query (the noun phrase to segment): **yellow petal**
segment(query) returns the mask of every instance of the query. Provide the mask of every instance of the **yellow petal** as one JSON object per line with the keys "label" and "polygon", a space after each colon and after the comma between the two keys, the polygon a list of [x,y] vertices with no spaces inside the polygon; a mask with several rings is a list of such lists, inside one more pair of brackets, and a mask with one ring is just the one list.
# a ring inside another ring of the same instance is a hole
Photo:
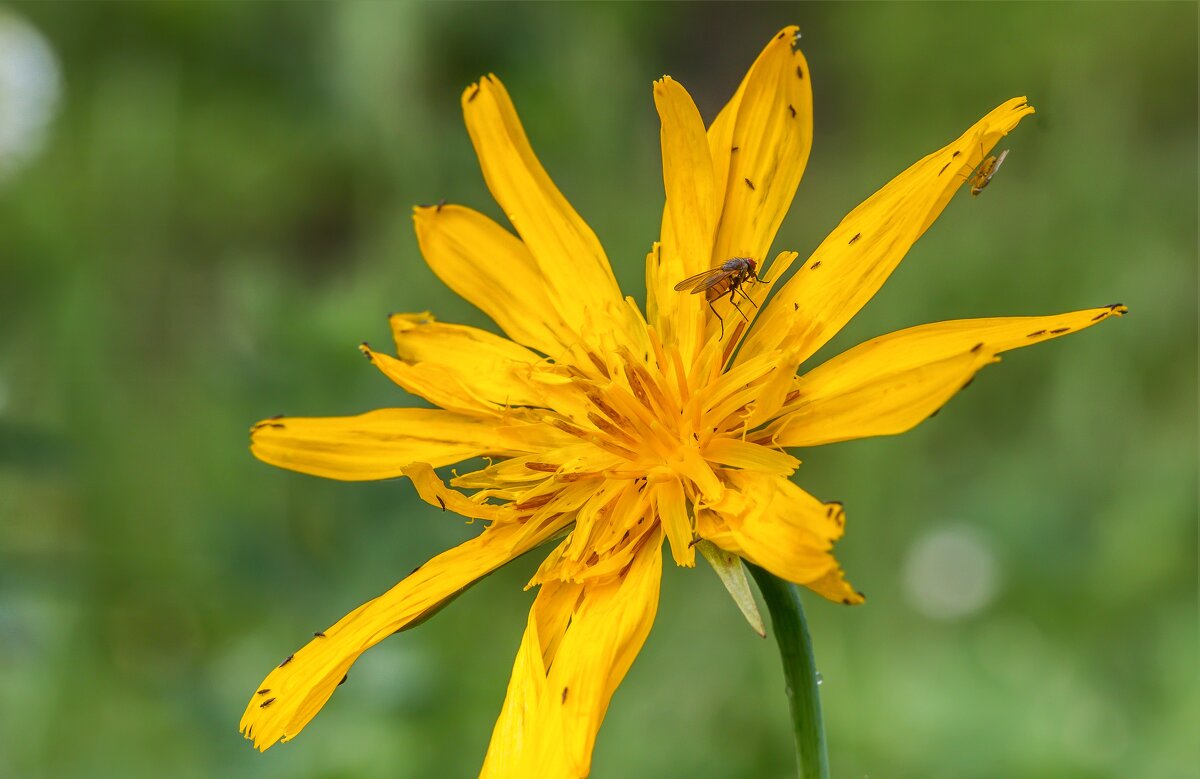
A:
{"label": "yellow petal", "polygon": [[534,154],[510,98],[500,81],[492,74],[469,86],[463,93],[462,104],[467,127],[489,189],[528,248],[545,282],[552,306],[567,324],[578,331],[588,319],[589,309],[593,317],[604,318],[624,305],[623,300],[606,256],[596,236],[558,190]]}
{"label": "yellow petal", "polygon": [[422,254],[434,273],[456,293],[485,313],[515,341],[550,355],[558,355],[564,344],[574,343],[578,337],[561,319],[552,305],[545,279],[529,251],[519,239],[484,215],[462,206],[447,206],[414,208],[414,224]]}
{"label": "yellow petal", "polygon": [[323,418],[285,417],[263,420],[251,429],[251,451],[259,459],[276,466],[317,476],[348,481],[385,479],[401,476],[405,467],[415,462],[425,462],[437,468],[480,455],[508,456],[538,451],[548,445],[563,446],[570,438],[550,426],[532,423],[528,418],[513,414],[497,419],[482,419],[437,409],[400,408],[377,410],[356,416]]}
{"label": "yellow petal", "polygon": [[661,574],[661,533],[655,532],[647,538],[624,575],[580,585],[549,582],[542,586],[531,612],[501,715],[497,721],[481,775],[485,779],[526,779],[530,777],[587,777],[595,739],[613,692],[629,669],[652,626],[657,607]]}
{"label": "yellow petal", "polygon": [[443,408],[471,412],[486,412],[509,406],[542,406],[538,389],[527,380],[530,366],[541,360],[535,353],[509,340],[476,328],[435,322],[429,313],[417,314],[395,314],[389,317],[401,361],[373,351],[364,343],[363,350],[378,368],[403,388]]}
{"label": "yellow petal", "polygon": [[797,27],[785,27],[769,43],[752,66],[730,105],[720,114],[709,133],[715,174],[724,178],[718,189],[723,207],[712,258],[715,263],[738,255],[764,260],[777,231],[790,206],[807,162],[812,142],[812,98],[808,67],[802,53],[792,48]]}
{"label": "yellow petal", "polygon": [[661,244],[648,258],[647,275],[648,315],[667,346],[678,344],[685,364],[690,364],[707,309],[703,296],[681,294],[673,289],[678,282],[712,267],[711,257],[718,213],[714,190],[712,164],[703,121],[690,96],[682,86],[667,76],[654,84],[654,98],[661,123],[661,142],[666,203],[663,216]]}
{"label": "yellow petal", "polygon": [[989,149],[1034,110],[1021,98],[1014,98],[992,111],[953,142],[917,162],[852,211],[814,252],[807,263],[778,291],[756,322],[739,354],[739,361],[784,345],[796,349],[805,360],[833,336],[873,296],[915,242],[965,182],[966,175]]}
{"label": "yellow petal", "polygon": [[432,467],[426,463],[416,463],[405,468],[403,473],[411,479],[420,496],[426,503],[471,519],[498,520],[511,515],[511,507],[487,503],[469,498],[456,490],[448,488],[436,475]]}
{"label": "yellow petal", "polygon": [[677,479],[670,479],[653,487],[656,507],[659,521],[668,539],[673,558],[677,566],[694,567],[695,559],[692,525],[687,513],[687,506],[682,485]]}
{"label": "yellow petal", "polygon": [[548,533],[514,547],[511,540],[522,530],[518,525],[497,525],[488,528],[479,536],[433,558],[387,592],[355,609],[335,624],[316,634],[312,640],[269,673],[250,700],[241,721],[241,732],[261,750],[295,737],[326,703],[359,655],[381,640],[424,619],[471,584],[546,539]]}
{"label": "yellow petal", "polygon": [[484,415],[494,412],[499,407],[463,380],[467,377],[447,366],[430,363],[412,365],[382,353],[375,352],[364,342],[359,346],[361,353],[387,377],[406,391],[418,396],[447,411]]}
{"label": "yellow petal", "polygon": [[526,776],[571,777],[562,744],[545,733],[548,717],[542,713],[547,697],[547,672],[558,642],[565,631],[583,590],[583,585],[550,581],[542,585],[527,620],[527,627],[517,654],[503,707],[494,728],[480,779],[521,779]]}
{"label": "yellow petal", "polygon": [[800,464],[799,460],[783,452],[743,440],[719,436],[708,443],[703,453],[705,459],[722,465],[784,477],[791,475]]}
{"label": "yellow petal", "polygon": [[860,603],[864,599],[841,577],[840,568],[832,555],[833,542],[841,537],[844,527],[844,511],[839,503],[822,503],[786,479],[748,471],[731,471],[726,473],[735,489],[728,490],[722,501],[697,511],[697,533],[723,549],[735,553],[784,579],[810,587],[825,597],[842,603]]}
{"label": "yellow petal", "polygon": [[784,408],[785,412],[760,438],[785,447],[811,446],[863,437],[901,433],[927,419],[968,383],[978,369],[995,361],[995,354],[1081,330],[1125,311],[1125,306],[1114,306],[1041,317],[988,318],[947,321],[910,328],[868,341],[826,362],[794,381],[792,399]]}

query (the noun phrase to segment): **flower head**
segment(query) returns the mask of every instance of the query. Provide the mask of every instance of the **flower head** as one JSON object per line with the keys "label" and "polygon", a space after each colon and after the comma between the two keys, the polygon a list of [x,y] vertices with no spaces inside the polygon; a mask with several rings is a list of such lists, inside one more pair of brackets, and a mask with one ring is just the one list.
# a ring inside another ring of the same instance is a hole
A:
{"label": "flower head", "polygon": [[[668,77],[655,83],[666,195],[660,239],[646,259],[647,312],[621,294],[599,240],[558,191],[534,155],[504,86],[492,75],[466,88],[461,105],[488,186],[517,235],[478,212],[456,205],[417,208],[413,217],[423,256],[444,283],[488,314],[509,337],[436,321],[430,313],[393,315],[396,357],[361,346],[372,363],[397,385],[438,407],[383,409],[348,418],[271,418],[252,428],[252,451],[269,464],[344,481],[408,477],[426,503],[487,524],[478,536],[433,558],[392,588],[320,633],[267,676],[247,706],[241,729],[261,750],[295,736],[328,700],[359,653],[430,616],[473,582],[532,548],[554,542],[529,586],[538,589],[484,767],[483,776],[587,776],[595,736],[611,697],[655,620],[664,540],[676,565],[693,566],[700,539],[840,603],[860,603],[831,552],[845,525],[842,506],[812,497],[788,479],[800,463],[787,449],[906,431],[934,413],[1001,352],[1080,330],[1125,310],[1117,305],[1053,316],[962,320],[920,326],[876,338],[797,376],[798,369],[868,301],[999,139],[1034,110],[1020,97],[1000,105],[943,148],[918,160],[847,216],[787,281],[797,253],[784,251],[765,261],[804,170],[813,135],[809,68],[788,27],[767,44],[732,99],[707,129],[686,90]],[[733,259],[754,259],[758,277],[727,281],[719,300],[675,290],[680,281]],[[486,468],[443,481],[433,469],[483,455],[494,460]]]}

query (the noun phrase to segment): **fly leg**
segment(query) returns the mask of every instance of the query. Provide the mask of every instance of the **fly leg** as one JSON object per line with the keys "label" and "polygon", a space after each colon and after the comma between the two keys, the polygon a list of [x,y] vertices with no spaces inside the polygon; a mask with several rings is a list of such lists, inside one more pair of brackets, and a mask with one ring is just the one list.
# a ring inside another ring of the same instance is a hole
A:
{"label": "fly leg", "polygon": [[723,319],[716,310],[713,306],[713,301],[709,299],[708,304],[714,315],[719,320],[721,329],[721,334],[719,340],[723,339],[724,334],[723,323]]}
{"label": "fly leg", "polygon": [[759,306],[754,302],[752,298],[739,287],[735,290],[740,294],[756,308]]}
{"label": "fly leg", "polygon": [[[738,306],[735,299],[735,294],[741,290],[735,285],[730,292],[729,301],[748,324],[749,320]],[[744,291],[742,294],[745,295]]]}

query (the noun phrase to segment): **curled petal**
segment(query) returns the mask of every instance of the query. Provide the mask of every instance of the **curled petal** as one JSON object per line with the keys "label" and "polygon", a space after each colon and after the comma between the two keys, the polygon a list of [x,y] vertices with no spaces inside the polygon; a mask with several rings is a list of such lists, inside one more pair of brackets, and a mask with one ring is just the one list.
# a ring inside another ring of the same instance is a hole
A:
{"label": "curled petal", "polygon": [[365,343],[361,348],[374,365],[404,389],[446,409],[469,413],[492,412],[507,406],[541,406],[540,393],[527,379],[530,367],[542,359],[533,352],[509,340],[476,328],[435,322],[430,314],[393,314],[390,320],[400,359],[373,351]]}
{"label": "curled petal", "polygon": [[697,512],[697,533],[723,549],[733,552],[784,579],[807,586],[828,599],[848,604],[862,603],[863,597],[843,579],[840,567],[832,554],[833,543],[843,534],[845,513],[839,503],[822,503],[785,478],[746,471],[730,471],[728,477],[735,489],[727,490],[722,501]]}

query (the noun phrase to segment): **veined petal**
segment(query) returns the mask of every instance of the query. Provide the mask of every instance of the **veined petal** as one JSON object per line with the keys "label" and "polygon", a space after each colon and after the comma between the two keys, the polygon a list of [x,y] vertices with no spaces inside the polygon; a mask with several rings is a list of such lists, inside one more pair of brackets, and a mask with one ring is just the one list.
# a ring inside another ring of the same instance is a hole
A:
{"label": "veined petal", "polygon": [[969,382],[979,369],[998,360],[992,352],[969,352],[898,371],[890,371],[872,376],[856,371],[861,383],[829,394],[819,385],[812,386],[808,395],[802,394],[795,410],[780,417],[755,437],[759,441],[782,447],[813,446],[864,437],[899,434],[912,428],[932,415]]}
{"label": "veined petal", "polygon": [[[510,98],[499,79],[490,74],[465,89],[462,98],[465,121],[489,189],[529,249],[550,294],[550,302],[569,326],[579,331],[588,319],[588,309],[596,316],[606,317],[624,303],[607,258],[596,236],[556,187],[533,152]],[[614,319],[624,322],[624,313]]]}
{"label": "veined petal", "polygon": [[1084,329],[1127,310],[1122,305],[1041,317],[985,318],[947,321],[910,328],[865,342],[796,379],[785,412],[758,438],[783,447],[812,446],[863,437],[904,433],[934,413],[970,381],[976,371],[997,359],[993,355]]}
{"label": "veined petal", "polygon": [[656,613],[661,575],[661,532],[650,534],[622,576],[579,584],[544,583],[532,610],[502,711],[495,727],[481,779],[572,778],[588,776],[595,738],[614,691],[630,667],[651,628]]}
{"label": "veined petal", "polygon": [[822,503],[785,478],[748,471],[729,471],[727,476],[735,488],[727,491],[722,501],[697,512],[697,533],[723,549],[735,553],[784,579],[810,587],[826,598],[847,604],[860,603],[864,600],[841,576],[840,567],[832,555],[833,542],[842,536],[844,525],[844,511],[839,503]]}
{"label": "veined petal", "polygon": [[361,353],[387,377],[406,391],[418,396],[443,409],[466,414],[489,414],[499,407],[489,400],[464,381],[465,377],[448,366],[431,363],[409,364],[383,353],[375,352],[364,342],[359,346]]}
{"label": "veined petal", "polygon": [[554,428],[513,413],[498,418],[484,419],[437,409],[400,408],[378,410],[351,417],[284,417],[262,420],[251,429],[251,452],[262,461],[280,467],[322,477],[351,481],[393,478],[402,475],[405,467],[417,461],[439,467],[480,455],[511,456],[539,451],[547,446],[563,446],[571,439]]}
{"label": "veined petal", "polygon": [[782,286],[755,323],[738,356],[739,361],[785,345],[796,350],[806,360],[844,326],[872,297],[909,250],[965,182],[965,176],[998,140],[1035,110],[1021,98],[1014,98],[989,113],[952,143],[920,160],[854,209],[814,252],[807,263]]}
{"label": "veined petal", "polygon": [[667,345],[679,345],[685,364],[689,364],[701,330],[706,307],[702,297],[677,293],[674,284],[712,267],[711,256],[718,214],[713,179],[713,168],[703,121],[689,94],[680,84],[668,77],[654,83],[654,98],[661,123],[661,142],[666,203],[663,216],[661,244],[648,257],[647,274],[648,316]]}
{"label": "veined petal", "polygon": [[[537,388],[527,380],[530,366],[542,360],[537,354],[512,341],[477,328],[436,322],[429,313],[416,314],[392,314],[390,322],[400,359],[414,367],[436,367],[438,372],[453,377],[453,384],[468,389],[468,401],[474,409],[481,400],[486,408],[541,405]],[[436,403],[435,399],[401,384],[406,388]],[[372,360],[383,369],[386,361]]]}
{"label": "veined petal", "polygon": [[433,558],[387,592],[355,609],[329,628],[316,634],[312,640],[268,674],[247,706],[241,722],[241,732],[261,750],[295,737],[323,706],[346,675],[348,668],[362,652],[394,633],[418,623],[471,584],[546,539],[555,529],[514,547],[512,541],[521,530],[520,526],[495,524],[478,536]]}
{"label": "veined petal", "polygon": [[414,224],[422,254],[432,270],[449,288],[484,312],[515,341],[552,356],[577,340],[577,334],[564,323],[551,303],[551,294],[539,267],[522,241],[484,215],[461,205],[414,208]]}
{"label": "veined petal", "polygon": [[790,205],[807,163],[812,141],[812,95],[807,63],[802,53],[792,47],[798,27],[783,28],[768,44],[752,66],[733,99],[710,128],[709,138],[722,210],[712,257],[714,264],[734,256],[750,256],[762,262]]}

